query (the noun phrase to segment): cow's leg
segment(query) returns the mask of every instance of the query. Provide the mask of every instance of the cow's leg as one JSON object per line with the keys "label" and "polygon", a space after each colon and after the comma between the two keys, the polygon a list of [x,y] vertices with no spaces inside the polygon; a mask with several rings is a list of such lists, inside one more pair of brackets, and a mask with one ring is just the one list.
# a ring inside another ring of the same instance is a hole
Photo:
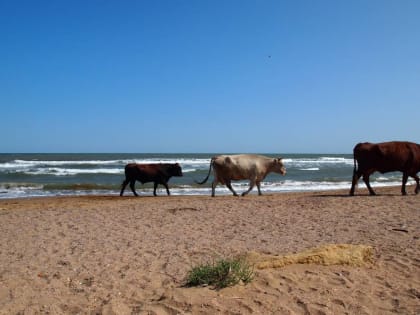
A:
{"label": "cow's leg", "polygon": [[232,192],[234,196],[238,196],[238,195],[233,188],[230,181],[226,181],[226,185],[228,189]]}
{"label": "cow's leg", "polygon": [[243,196],[247,195],[254,187],[255,185],[255,180],[250,180],[250,184],[248,190],[242,193],[242,197]]}
{"label": "cow's leg", "polygon": [[257,181],[256,184],[258,191],[258,195],[261,196],[262,195],[261,190],[261,182]]}
{"label": "cow's leg", "polygon": [[361,176],[362,175],[357,172],[354,172],[353,176],[351,189],[350,192],[350,196],[354,196],[355,188]]}
{"label": "cow's leg", "polygon": [[125,179],[122,184],[121,187],[120,196],[123,196],[123,194],[127,184],[129,183],[129,180]]}
{"label": "cow's leg", "polygon": [[214,197],[215,197],[215,189],[218,183],[218,180],[216,179],[214,179],[212,183],[212,192],[211,196]]}
{"label": "cow's leg", "polygon": [[370,185],[370,181],[369,176],[370,178],[371,173],[366,173],[363,175],[363,179],[369,191],[370,195],[376,195],[376,194]]}
{"label": "cow's leg", "polygon": [[418,194],[420,191],[420,182],[419,178],[415,173],[414,175],[410,176],[415,179],[416,183],[417,184],[414,192],[416,193],[414,194]]}
{"label": "cow's leg", "polygon": [[135,180],[131,180],[130,183],[130,187],[132,191],[135,196],[139,196],[138,195],[135,190]]}
{"label": "cow's leg", "polygon": [[401,191],[402,195],[407,195],[406,190],[406,185],[408,178],[408,173],[405,173],[404,171],[402,179],[402,184]]}

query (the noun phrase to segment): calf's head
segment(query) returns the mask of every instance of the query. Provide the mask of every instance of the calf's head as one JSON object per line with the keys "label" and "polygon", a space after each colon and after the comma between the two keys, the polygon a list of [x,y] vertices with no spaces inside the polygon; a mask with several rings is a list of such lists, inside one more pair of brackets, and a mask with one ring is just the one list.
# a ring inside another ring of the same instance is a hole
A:
{"label": "calf's head", "polygon": [[175,163],[177,164],[171,164],[169,170],[169,174],[172,176],[176,176],[180,177],[183,176],[182,170],[180,165],[178,164],[180,163]]}

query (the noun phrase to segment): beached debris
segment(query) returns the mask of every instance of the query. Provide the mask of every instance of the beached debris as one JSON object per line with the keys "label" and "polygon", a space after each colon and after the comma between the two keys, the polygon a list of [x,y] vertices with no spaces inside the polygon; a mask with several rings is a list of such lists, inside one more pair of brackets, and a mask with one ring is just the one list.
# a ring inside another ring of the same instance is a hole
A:
{"label": "beached debris", "polygon": [[257,269],[280,268],[293,264],[309,264],[332,265],[364,266],[371,265],[373,261],[374,252],[373,247],[364,245],[338,244],[330,244],[303,251],[299,253],[281,256],[261,254],[256,252],[249,252],[246,259]]}

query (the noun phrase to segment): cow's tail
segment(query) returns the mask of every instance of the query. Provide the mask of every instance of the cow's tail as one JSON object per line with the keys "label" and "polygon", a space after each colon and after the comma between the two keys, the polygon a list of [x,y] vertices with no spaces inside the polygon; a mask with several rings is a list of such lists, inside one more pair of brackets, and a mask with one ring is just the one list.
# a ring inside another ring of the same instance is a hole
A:
{"label": "cow's tail", "polygon": [[354,163],[353,176],[356,175],[358,166],[359,149],[359,148],[361,144],[362,143],[360,143],[356,145],[353,150],[353,157]]}
{"label": "cow's tail", "polygon": [[358,161],[356,157],[356,150],[354,150],[353,155],[354,165],[352,181],[352,190],[353,188],[358,186],[358,179],[357,175],[358,169]]}
{"label": "cow's tail", "polygon": [[354,163],[353,176],[357,173],[357,160],[354,156]]}
{"label": "cow's tail", "polygon": [[202,185],[202,184],[206,183],[210,175],[214,160],[214,158],[212,158],[210,162],[209,170],[207,175],[205,179],[200,182],[199,182],[195,180],[194,180],[196,184]]}

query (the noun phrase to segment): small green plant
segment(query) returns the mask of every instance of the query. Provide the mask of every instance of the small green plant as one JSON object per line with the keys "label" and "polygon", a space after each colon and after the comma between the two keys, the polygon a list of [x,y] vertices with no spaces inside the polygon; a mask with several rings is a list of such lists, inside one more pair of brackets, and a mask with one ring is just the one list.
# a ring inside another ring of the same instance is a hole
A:
{"label": "small green plant", "polygon": [[231,259],[220,259],[215,262],[200,265],[192,268],[188,273],[186,281],[186,286],[195,286],[208,285],[213,286],[217,289],[235,285],[242,281],[244,284],[248,283],[253,279],[254,273],[253,267],[249,265],[244,258],[233,258]]}

